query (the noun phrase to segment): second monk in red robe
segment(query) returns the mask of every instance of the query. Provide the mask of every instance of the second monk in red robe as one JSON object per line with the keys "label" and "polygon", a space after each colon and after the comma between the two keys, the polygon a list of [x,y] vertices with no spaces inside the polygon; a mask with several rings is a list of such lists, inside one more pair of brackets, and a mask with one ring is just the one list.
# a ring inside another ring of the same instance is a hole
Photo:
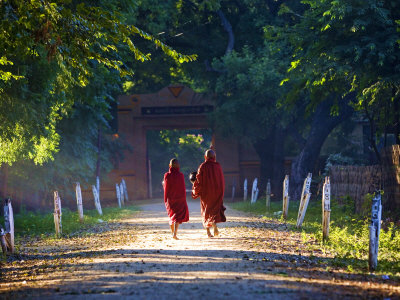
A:
{"label": "second monk in red robe", "polygon": [[177,236],[177,232],[178,228],[181,223],[189,221],[189,213],[188,206],[186,200],[186,192],[184,178],[183,174],[179,171],[179,164],[178,160],[174,158],[175,159],[171,159],[169,167],[169,172],[165,173],[164,178],[164,200],[167,212],[170,219],[169,222],[171,228],[172,234],[174,239],[178,239]]}
{"label": "second monk in red robe", "polygon": [[200,197],[201,212],[203,219],[203,226],[206,228],[208,237],[213,237],[210,232],[210,228],[214,227],[214,236],[218,236],[219,232],[216,223],[225,222],[226,218],[224,214],[225,208],[223,204],[223,201],[225,186],[224,178],[221,166],[216,160],[216,156],[214,150],[208,149],[205,154],[205,162],[201,164],[196,175],[196,179],[193,184],[192,194],[192,198],[196,199],[196,198]]}

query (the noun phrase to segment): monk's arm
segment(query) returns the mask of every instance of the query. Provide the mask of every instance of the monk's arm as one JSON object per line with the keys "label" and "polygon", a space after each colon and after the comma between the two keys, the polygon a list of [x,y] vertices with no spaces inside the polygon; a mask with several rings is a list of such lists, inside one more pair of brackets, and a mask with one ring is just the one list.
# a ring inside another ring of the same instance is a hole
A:
{"label": "monk's arm", "polygon": [[165,174],[164,177],[164,202],[167,203],[168,194],[169,188],[168,181],[167,177],[168,178],[167,174]]}
{"label": "monk's arm", "polygon": [[203,177],[203,173],[201,167],[200,167],[196,176],[196,179],[193,185],[192,190],[192,198],[195,199],[199,197],[200,197],[202,188]]}

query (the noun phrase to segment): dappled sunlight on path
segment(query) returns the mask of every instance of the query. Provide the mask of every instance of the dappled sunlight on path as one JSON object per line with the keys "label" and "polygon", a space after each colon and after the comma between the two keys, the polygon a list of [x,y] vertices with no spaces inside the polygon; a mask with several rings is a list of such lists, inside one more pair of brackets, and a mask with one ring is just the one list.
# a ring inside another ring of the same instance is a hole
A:
{"label": "dappled sunlight on path", "polygon": [[351,274],[340,268],[331,266],[329,254],[312,250],[302,238],[300,233],[287,230],[286,225],[275,221],[262,219],[227,208],[227,222],[220,225],[221,237],[209,239],[202,225],[198,201],[189,201],[190,222],[182,224],[178,233],[179,240],[172,239],[163,201],[161,199],[140,206],[142,210],[131,217],[115,223],[100,224],[95,234],[73,236],[68,239],[46,241],[36,240],[26,244],[21,252],[21,259],[7,265],[1,278],[0,292],[11,298],[22,298],[29,294],[37,298],[96,299],[100,296],[120,298],[159,299],[205,298],[218,299],[296,299],[300,298],[327,299],[390,297],[399,294],[399,285],[378,280],[366,275]]}

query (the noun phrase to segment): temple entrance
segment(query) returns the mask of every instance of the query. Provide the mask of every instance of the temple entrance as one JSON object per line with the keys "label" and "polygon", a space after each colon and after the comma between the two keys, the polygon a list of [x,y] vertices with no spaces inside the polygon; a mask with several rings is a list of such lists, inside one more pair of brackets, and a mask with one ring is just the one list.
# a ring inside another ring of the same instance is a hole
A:
{"label": "temple entrance", "polygon": [[163,191],[162,184],[163,176],[168,170],[168,165],[171,158],[178,158],[180,165],[180,171],[184,174],[186,190],[190,190],[191,186],[188,176],[191,172],[196,171],[200,163],[202,163],[204,152],[211,146],[212,140],[212,131],[209,129],[193,129],[179,130],[176,129],[172,130],[148,130],[146,135],[147,141],[147,152],[149,180],[150,198],[159,198],[163,197]]}
{"label": "temple entrance", "polygon": [[[159,131],[176,131],[188,134],[203,134],[206,138],[202,147],[211,147],[217,152],[217,160],[223,168],[225,180],[225,196],[230,197],[232,190],[232,186],[236,186],[236,195],[241,194],[243,178],[252,179],[259,176],[259,160],[253,149],[241,146],[237,140],[227,137],[222,137],[211,133],[212,128],[208,115],[214,110],[214,100],[211,95],[197,93],[187,87],[179,85],[162,88],[159,92],[151,94],[144,94],[124,95],[119,97],[118,114],[118,136],[130,145],[131,150],[124,153],[124,158],[110,174],[111,182],[119,182],[123,177],[126,182],[130,199],[147,199],[160,194],[160,177],[166,172],[169,160],[173,155],[172,150],[167,153],[165,147],[153,147],[148,137]],[[189,159],[183,164],[196,169],[203,159],[203,148],[195,158]],[[103,197],[115,198],[115,189],[114,184],[108,187],[104,186],[102,193]],[[157,155],[166,157],[156,165],[150,162]]]}

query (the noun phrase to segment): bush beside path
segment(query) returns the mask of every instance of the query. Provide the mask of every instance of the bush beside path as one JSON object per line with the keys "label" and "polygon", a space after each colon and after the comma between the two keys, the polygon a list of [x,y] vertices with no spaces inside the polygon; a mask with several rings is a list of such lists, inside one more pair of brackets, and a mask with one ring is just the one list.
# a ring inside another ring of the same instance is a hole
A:
{"label": "bush beside path", "polygon": [[202,228],[198,201],[189,201],[190,222],[181,225],[178,234],[180,241],[173,240],[170,236],[168,221],[163,202],[159,201],[141,206],[141,210],[123,219],[100,223],[82,231],[71,234],[68,238],[57,239],[25,237],[21,239],[18,254],[1,263],[0,284],[0,296],[5,299],[32,298],[94,299],[104,297],[149,299],[194,298],[239,299],[287,299],[310,298],[315,299],[400,298],[400,287],[398,277],[384,279],[380,276],[350,273],[346,267],[336,265],[330,252],[318,250],[317,241],[304,237],[304,233],[293,231],[277,220],[269,220],[227,208],[227,222],[221,225],[221,237],[209,239]]}

